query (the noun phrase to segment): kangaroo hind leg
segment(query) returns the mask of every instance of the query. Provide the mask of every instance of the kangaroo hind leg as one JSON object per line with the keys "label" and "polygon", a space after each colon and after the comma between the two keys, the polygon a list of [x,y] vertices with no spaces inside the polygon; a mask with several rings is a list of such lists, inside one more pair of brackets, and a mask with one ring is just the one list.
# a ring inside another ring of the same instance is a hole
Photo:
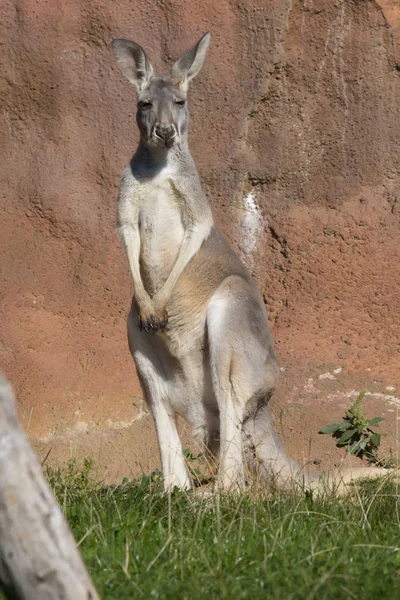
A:
{"label": "kangaroo hind leg", "polygon": [[267,485],[279,489],[291,489],[294,482],[300,483],[302,478],[300,469],[296,462],[288,456],[279,437],[275,431],[268,405],[269,394],[255,402],[249,403],[243,424],[243,441],[245,461],[253,479],[262,485]]}
{"label": "kangaroo hind leg", "polygon": [[264,307],[253,286],[242,278],[234,276],[224,281],[210,300],[207,310],[207,326],[213,387],[219,408],[220,430],[220,456],[218,482],[220,489],[226,490],[242,488],[244,484],[243,439],[243,425],[247,405],[270,391],[274,383],[277,369],[272,341],[270,336]]}
{"label": "kangaroo hind leg", "polygon": [[161,458],[164,486],[166,490],[176,487],[188,490],[191,486],[191,481],[187,470],[175,419],[175,414],[168,399],[173,391],[173,371],[174,367],[162,341],[158,338],[140,330],[137,324],[137,315],[133,307],[128,318],[128,336],[130,349],[135,362],[142,389],[152,413],[155,424]]}

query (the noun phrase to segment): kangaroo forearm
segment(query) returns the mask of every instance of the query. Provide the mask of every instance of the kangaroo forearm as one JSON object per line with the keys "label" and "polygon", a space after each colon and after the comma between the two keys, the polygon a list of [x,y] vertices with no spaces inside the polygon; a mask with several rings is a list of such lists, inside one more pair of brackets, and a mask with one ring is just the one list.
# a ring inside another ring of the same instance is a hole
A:
{"label": "kangaroo forearm", "polygon": [[140,307],[146,301],[150,300],[150,296],[146,291],[143,285],[141,278],[140,271],[136,263],[132,264],[130,260],[129,262],[130,266],[130,270],[132,275],[135,300]]}
{"label": "kangaroo forearm", "polygon": [[139,263],[140,249],[140,237],[138,229],[134,226],[124,226],[120,227],[121,238],[122,237],[126,252],[131,273],[133,281],[135,297],[139,305],[144,300],[149,299],[149,296],[144,287],[141,276]]}
{"label": "kangaroo forearm", "polygon": [[187,232],[181,244],[178,256],[170,273],[167,279],[157,295],[163,298],[167,303],[177,282],[181,274],[191,259],[198,251],[203,243],[210,233],[212,225],[212,221],[208,220],[206,222],[200,224],[191,230]]}

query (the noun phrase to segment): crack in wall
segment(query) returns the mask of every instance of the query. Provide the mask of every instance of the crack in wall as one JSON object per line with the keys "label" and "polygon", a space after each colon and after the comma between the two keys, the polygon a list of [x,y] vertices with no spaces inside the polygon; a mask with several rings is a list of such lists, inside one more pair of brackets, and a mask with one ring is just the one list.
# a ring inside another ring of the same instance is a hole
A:
{"label": "crack in wall", "polygon": [[289,259],[289,256],[287,242],[286,238],[285,238],[277,233],[276,229],[270,224],[269,223],[268,228],[269,230],[273,239],[277,241],[281,248],[280,252],[282,256],[286,259]]}

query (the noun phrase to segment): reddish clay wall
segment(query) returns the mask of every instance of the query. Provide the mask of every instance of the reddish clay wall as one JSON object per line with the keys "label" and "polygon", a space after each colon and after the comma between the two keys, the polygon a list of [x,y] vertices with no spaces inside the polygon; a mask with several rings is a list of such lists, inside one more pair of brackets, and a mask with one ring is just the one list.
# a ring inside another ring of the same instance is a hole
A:
{"label": "reddish clay wall", "polygon": [[396,405],[395,386],[400,384],[400,2],[384,0],[252,0],[245,2],[118,0],[82,1],[6,0],[0,10],[2,48],[0,149],[2,162],[0,249],[0,367],[14,384],[24,424],[38,450],[62,461],[69,453],[90,454],[114,476],[127,475],[152,467],[158,460],[151,421],[146,415],[126,343],[125,322],[132,289],[126,261],[114,227],[118,180],[136,145],[135,92],[121,76],[109,46],[114,37],[129,37],[143,45],[160,71],[209,29],[213,42],[204,68],[191,90],[191,147],[218,223],[252,269],[265,295],[281,362],[285,368],[273,411],[293,454],[305,453],[304,427],[312,434],[346,404],[357,386],[368,387],[381,410]]}

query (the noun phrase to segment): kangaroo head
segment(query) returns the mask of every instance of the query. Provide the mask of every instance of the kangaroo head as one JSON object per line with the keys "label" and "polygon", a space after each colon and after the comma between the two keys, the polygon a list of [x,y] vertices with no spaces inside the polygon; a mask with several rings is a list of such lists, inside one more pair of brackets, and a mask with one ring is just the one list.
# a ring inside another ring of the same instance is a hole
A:
{"label": "kangaroo head", "polygon": [[199,72],[203,64],[210,41],[210,32],[202,37],[198,43],[185,52],[172,68],[168,76],[154,76],[152,66],[144,50],[134,42],[122,39],[117,39],[112,42],[112,47],[122,72],[127,79],[136,87],[138,94],[137,113],[136,117],[141,136],[141,142],[147,146],[169,149],[186,137],[188,126],[189,115],[187,107],[187,96],[188,84]]}

